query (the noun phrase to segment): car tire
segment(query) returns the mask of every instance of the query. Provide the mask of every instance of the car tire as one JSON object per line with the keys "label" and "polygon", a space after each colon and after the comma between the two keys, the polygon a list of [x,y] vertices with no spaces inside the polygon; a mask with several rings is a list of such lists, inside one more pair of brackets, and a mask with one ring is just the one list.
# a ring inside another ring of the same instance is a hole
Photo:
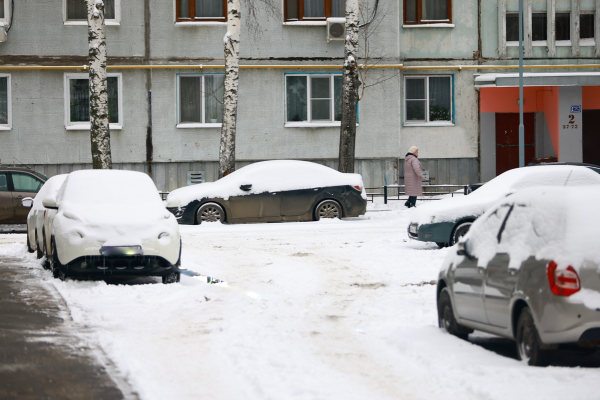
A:
{"label": "car tire", "polygon": [[548,366],[552,360],[552,352],[542,348],[542,343],[537,330],[530,310],[528,307],[524,307],[521,311],[517,322],[517,326],[515,338],[516,342],[517,352],[519,359],[531,366]]}
{"label": "car tire", "polygon": [[169,284],[176,283],[180,282],[180,273],[176,272],[172,272],[167,275],[162,276],[162,283],[165,284]]}
{"label": "car tire", "polygon": [[439,248],[443,248],[448,247],[448,243],[446,242],[436,242],[436,244]]}
{"label": "car tire", "polygon": [[31,246],[29,236],[29,231],[27,234],[27,250],[29,253],[33,253],[34,251],[34,250]]}
{"label": "car tire", "polygon": [[315,209],[314,215],[314,219],[317,221],[323,218],[336,218],[341,219],[342,215],[342,211],[340,205],[336,201],[332,200],[324,200],[317,205]]}
{"label": "car tire", "polygon": [[52,253],[50,265],[51,270],[54,278],[58,278],[63,281],[67,279],[67,274],[62,270],[62,266],[58,258],[57,252],[56,245],[54,241],[52,241]]}
{"label": "car tire", "polygon": [[215,203],[205,203],[199,207],[196,213],[196,221],[198,225],[204,222],[218,222],[225,223],[225,216],[223,208],[219,204]]}
{"label": "car tire", "polygon": [[45,258],[42,263],[42,267],[47,270],[51,270],[51,262],[48,253],[47,249],[46,244],[45,232],[43,232],[43,254],[45,257]]}
{"label": "car tire", "polygon": [[468,222],[463,222],[459,224],[455,227],[451,236],[450,242],[449,245],[451,246],[457,243],[460,238],[466,234],[469,230],[472,224],[471,220]]}
{"label": "car tire", "polygon": [[44,255],[44,254],[40,245],[37,236],[37,232],[35,236],[36,251],[36,255],[37,259],[41,259]]}
{"label": "car tire", "polygon": [[456,321],[448,288],[444,287],[442,290],[438,298],[438,326],[450,334],[466,340],[468,336],[468,334],[473,332],[472,329],[462,326]]}

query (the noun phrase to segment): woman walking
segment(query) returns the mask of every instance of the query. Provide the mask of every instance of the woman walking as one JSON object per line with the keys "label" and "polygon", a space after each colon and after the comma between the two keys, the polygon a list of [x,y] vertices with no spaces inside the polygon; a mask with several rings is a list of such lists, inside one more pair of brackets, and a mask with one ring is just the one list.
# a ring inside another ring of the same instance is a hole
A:
{"label": "woman walking", "polygon": [[426,180],[425,176],[423,175],[421,162],[418,159],[418,155],[419,149],[413,145],[405,156],[404,163],[404,170],[405,192],[409,197],[405,204],[409,208],[417,206],[416,205],[417,196],[422,196],[422,184],[421,182]]}

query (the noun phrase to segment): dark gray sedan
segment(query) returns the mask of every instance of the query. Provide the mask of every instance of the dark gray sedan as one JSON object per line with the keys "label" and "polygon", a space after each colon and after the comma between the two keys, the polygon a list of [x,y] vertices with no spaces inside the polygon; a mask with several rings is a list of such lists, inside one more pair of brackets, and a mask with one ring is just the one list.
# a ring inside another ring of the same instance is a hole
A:
{"label": "dark gray sedan", "polygon": [[168,200],[178,200],[182,206],[175,208],[169,208],[181,224],[198,224],[215,221],[232,223],[291,221],[309,221],[330,218],[355,217],[366,213],[366,194],[361,175],[341,173],[328,167],[311,162],[287,160],[259,162],[246,166],[215,182],[199,184],[177,189],[169,193]]}
{"label": "dark gray sedan", "polygon": [[548,365],[552,360],[552,351],[560,345],[569,343],[593,350],[600,346],[600,214],[595,203],[600,196],[600,188],[592,186],[585,188],[540,188],[523,190],[497,203],[474,222],[468,234],[451,250],[440,271],[437,289],[439,325],[453,335],[465,338],[475,329],[516,340],[519,358],[531,365]]}

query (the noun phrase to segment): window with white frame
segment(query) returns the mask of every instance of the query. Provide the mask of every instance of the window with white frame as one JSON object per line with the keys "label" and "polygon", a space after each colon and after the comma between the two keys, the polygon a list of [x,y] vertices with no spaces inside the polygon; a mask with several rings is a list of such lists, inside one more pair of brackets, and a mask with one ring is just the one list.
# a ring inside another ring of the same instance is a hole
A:
{"label": "window with white frame", "polygon": [[443,76],[435,75],[433,76],[406,76],[404,89],[405,99],[405,124],[442,124],[446,123],[449,124],[453,122],[452,113],[452,76]]}
{"label": "window with white frame", "polygon": [[208,125],[215,124],[220,125],[223,121],[224,74],[182,74],[177,77],[178,101],[178,127],[193,127],[199,124],[204,124]]}
{"label": "window with white frame", "polygon": [[209,21],[226,22],[227,5],[225,0],[176,0],[176,22],[205,22]]}
{"label": "window with white frame", "polygon": [[345,0],[284,0],[285,11],[284,16],[285,21],[316,21],[320,20],[325,21],[326,18],[335,17],[345,17]]}
{"label": "window with white frame", "polygon": [[570,30],[571,26],[570,13],[566,12],[557,12],[555,15],[555,41],[570,41]]}
{"label": "window with white frame", "polygon": [[5,23],[6,22],[6,18],[8,14],[8,10],[6,10],[6,8],[9,2],[9,0],[0,0],[0,21],[1,23]]}
{"label": "window with white frame", "polygon": [[413,24],[429,24],[452,23],[452,0],[404,0],[404,6],[403,10],[404,14],[404,24],[408,25]]}
{"label": "window with white frame", "polygon": [[342,74],[318,74],[287,74],[285,78],[286,92],[286,124],[289,126],[295,123],[330,124],[338,125],[341,120],[342,110]]}
{"label": "window with white frame", "polygon": [[592,12],[582,12],[579,17],[580,17],[580,40],[586,42],[584,41],[589,41],[590,45],[594,45],[595,31],[595,14]]}
{"label": "window with white frame", "polygon": [[[533,45],[544,45],[547,41],[548,21],[546,12],[532,12],[531,29]],[[571,25],[569,12],[557,12],[555,15],[555,36],[554,38],[558,45],[566,45],[570,40],[570,31]],[[518,21],[518,13],[511,12],[506,14],[506,41],[514,45],[518,42],[519,38]],[[581,29],[580,38],[593,38],[594,26],[594,14],[580,14],[580,23]],[[524,41],[526,36],[523,36]]]}
{"label": "window with white frame", "polygon": [[[75,25],[87,25],[88,14],[87,5],[87,1],[83,0],[63,0],[64,20],[66,24]],[[108,25],[112,25],[119,24],[120,20],[120,0],[104,0],[105,22]]]}
{"label": "window with white frame", "polygon": [[[90,112],[89,75],[84,73],[76,74],[65,74],[65,125],[67,129],[80,129],[85,130],[90,129]],[[108,105],[108,113],[110,129],[122,129],[122,81],[121,74],[109,73],[107,79]]]}
{"label": "window with white frame", "polygon": [[11,104],[10,81],[10,75],[1,74],[0,77],[0,129],[9,129],[11,125]]}

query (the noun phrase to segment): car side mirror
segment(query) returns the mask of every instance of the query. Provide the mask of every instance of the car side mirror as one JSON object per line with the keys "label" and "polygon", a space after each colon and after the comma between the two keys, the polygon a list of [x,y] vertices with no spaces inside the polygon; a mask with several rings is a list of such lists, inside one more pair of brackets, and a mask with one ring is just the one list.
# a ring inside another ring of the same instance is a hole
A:
{"label": "car side mirror", "polygon": [[21,200],[21,202],[22,206],[26,208],[31,208],[33,205],[33,198],[29,197],[26,197]]}
{"label": "car side mirror", "polygon": [[470,254],[469,250],[468,241],[469,240],[463,241],[462,240],[458,242],[457,247],[457,255],[458,255],[464,256],[470,259],[474,257]]}
{"label": "car side mirror", "polygon": [[240,189],[244,191],[250,191],[252,187],[252,184],[245,184],[240,186]]}
{"label": "car side mirror", "polygon": [[169,208],[178,208],[181,206],[181,202],[179,199],[171,198],[167,198],[166,203],[166,207]]}
{"label": "car side mirror", "polygon": [[51,197],[47,197],[42,200],[42,204],[45,208],[52,209],[58,209],[57,202],[56,204],[56,199]]}

